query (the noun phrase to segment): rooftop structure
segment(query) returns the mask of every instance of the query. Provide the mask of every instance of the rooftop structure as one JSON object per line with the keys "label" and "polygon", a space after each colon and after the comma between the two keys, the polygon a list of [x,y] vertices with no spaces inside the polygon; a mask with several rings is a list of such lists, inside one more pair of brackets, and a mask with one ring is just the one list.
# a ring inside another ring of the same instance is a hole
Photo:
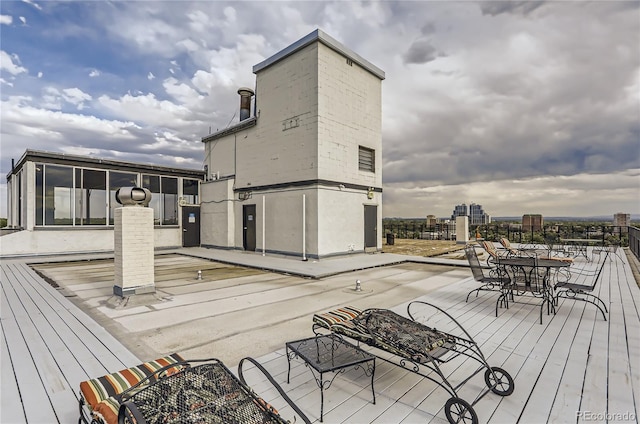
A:
{"label": "rooftop structure", "polygon": [[170,167],[77,155],[54,153],[28,149],[12,168],[7,177],[8,215],[8,226],[16,232],[3,235],[0,255],[45,254],[88,251],[112,251],[114,247],[114,237],[113,232],[115,209],[122,206],[116,202],[115,193],[120,187],[139,186],[149,189],[152,194],[150,207],[154,210],[155,242],[156,247],[179,247],[184,245],[184,236],[189,237],[187,245],[195,238],[194,244],[198,243],[199,232],[183,224],[183,219],[196,211],[185,212],[190,206],[200,204],[199,186],[204,177],[204,172],[200,170]]}
{"label": "rooftop structure", "polygon": [[[381,83],[385,76],[381,70],[320,30],[316,30],[253,67],[256,78],[255,90],[241,87],[241,120],[231,127],[204,137],[206,165],[209,174],[203,186],[203,216],[202,245],[315,258],[381,249],[381,238],[377,232],[382,226],[382,188]],[[253,113],[249,110],[254,94]]]}

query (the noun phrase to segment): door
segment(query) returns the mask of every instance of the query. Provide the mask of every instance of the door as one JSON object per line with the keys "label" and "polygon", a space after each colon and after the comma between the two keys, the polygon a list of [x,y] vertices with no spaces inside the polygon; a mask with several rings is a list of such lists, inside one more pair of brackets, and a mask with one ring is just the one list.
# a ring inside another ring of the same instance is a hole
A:
{"label": "door", "polygon": [[183,247],[196,247],[200,246],[200,207],[186,206],[182,208],[182,243]]}
{"label": "door", "polygon": [[366,251],[368,247],[369,248],[377,248],[377,206],[373,205],[364,205],[364,246]]}
{"label": "door", "polygon": [[244,250],[251,251],[255,251],[256,247],[256,205],[243,205],[243,246]]}

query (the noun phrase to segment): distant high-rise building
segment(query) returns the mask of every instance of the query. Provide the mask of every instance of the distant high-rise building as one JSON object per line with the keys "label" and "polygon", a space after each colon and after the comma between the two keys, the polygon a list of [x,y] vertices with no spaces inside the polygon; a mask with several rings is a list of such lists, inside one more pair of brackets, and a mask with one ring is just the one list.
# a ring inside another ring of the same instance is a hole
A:
{"label": "distant high-rise building", "polygon": [[486,214],[482,208],[479,204],[472,203],[468,206],[465,204],[455,206],[451,219],[451,220],[455,221],[456,216],[469,216],[469,225],[482,225],[490,223],[491,219],[490,215]]}
{"label": "distant high-rise building", "polygon": [[620,233],[627,233],[631,222],[630,218],[630,214],[623,213],[619,212],[620,213],[615,213],[613,219],[613,223],[614,227],[619,227],[614,230]]}
{"label": "distant high-rise building", "polygon": [[469,207],[469,223],[472,225],[480,225],[489,224],[491,221],[490,215],[486,214],[482,208],[482,206],[478,204],[472,203]]}
{"label": "distant high-rise building", "polygon": [[450,219],[455,221],[456,216],[468,216],[468,207],[467,205],[463,203],[463,204],[455,206],[453,212]]}
{"label": "distant high-rise building", "polygon": [[427,215],[426,220],[426,226],[429,228],[435,228],[437,220],[437,219],[435,215]]}
{"label": "distant high-rise building", "polygon": [[522,218],[522,231],[541,231],[544,225],[543,216],[540,214],[525,214]]}

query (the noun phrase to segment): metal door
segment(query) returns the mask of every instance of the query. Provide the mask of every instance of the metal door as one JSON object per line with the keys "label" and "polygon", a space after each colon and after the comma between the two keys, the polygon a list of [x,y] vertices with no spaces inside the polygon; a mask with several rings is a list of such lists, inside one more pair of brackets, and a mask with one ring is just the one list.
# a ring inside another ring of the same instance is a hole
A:
{"label": "metal door", "polygon": [[256,247],[256,205],[243,205],[243,246],[244,250],[251,251],[255,251]]}
{"label": "metal door", "polygon": [[370,248],[377,248],[377,206],[373,205],[364,205],[364,245],[365,249]]}
{"label": "metal door", "polygon": [[186,206],[182,208],[182,243],[183,247],[195,247],[200,246],[200,207]]}

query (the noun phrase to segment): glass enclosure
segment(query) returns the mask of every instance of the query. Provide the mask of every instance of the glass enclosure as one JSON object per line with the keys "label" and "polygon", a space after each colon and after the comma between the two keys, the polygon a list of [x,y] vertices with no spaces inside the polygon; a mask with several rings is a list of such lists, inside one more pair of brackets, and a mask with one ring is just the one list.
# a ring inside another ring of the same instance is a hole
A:
{"label": "glass enclosure", "polygon": [[154,225],[178,225],[179,221],[178,213],[179,209],[180,188],[185,192],[181,193],[189,204],[197,204],[199,197],[199,181],[195,179],[184,179],[180,185],[181,178],[119,171],[101,170],[77,167],[37,163],[35,169],[35,179],[36,187],[35,200],[36,226],[91,226],[114,225],[114,210],[121,206],[115,199],[115,193],[119,188],[139,185],[150,190],[153,196],[149,206],[154,210]]}

